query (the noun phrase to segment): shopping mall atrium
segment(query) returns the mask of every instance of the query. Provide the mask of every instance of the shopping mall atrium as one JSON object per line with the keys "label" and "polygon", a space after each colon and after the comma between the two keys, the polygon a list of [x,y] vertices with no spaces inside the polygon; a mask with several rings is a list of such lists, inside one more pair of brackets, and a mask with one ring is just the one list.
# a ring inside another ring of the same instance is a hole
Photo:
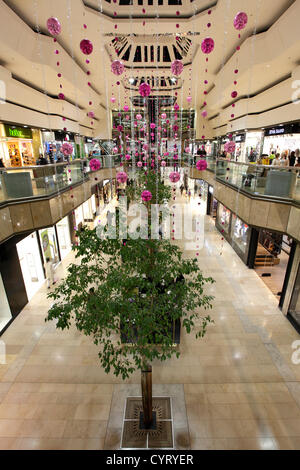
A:
{"label": "shopping mall atrium", "polygon": [[0,450],[103,450],[138,455],[142,450],[175,453],[211,450],[300,450],[300,0],[0,0]]}

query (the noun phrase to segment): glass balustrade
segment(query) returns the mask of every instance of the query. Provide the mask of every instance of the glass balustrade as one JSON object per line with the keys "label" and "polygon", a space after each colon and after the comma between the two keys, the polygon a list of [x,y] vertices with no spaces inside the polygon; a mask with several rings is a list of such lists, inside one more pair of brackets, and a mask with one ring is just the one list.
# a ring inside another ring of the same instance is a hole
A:
{"label": "glass balustrade", "polygon": [[[89,178],[90,171],[89,162],[86,160],[76,160],[69,163],[61,163],[37,166],[31,166],[16,168],[6,168],[0,169],[0,204],[7,201],[23,199],[50,196],[60,191],[65,190],[72,186],[83,182]],[[114,168],[118,163],[121,156],[115,155],[105,155],[107,156],[97,157],[101,162],[101,168]]]}

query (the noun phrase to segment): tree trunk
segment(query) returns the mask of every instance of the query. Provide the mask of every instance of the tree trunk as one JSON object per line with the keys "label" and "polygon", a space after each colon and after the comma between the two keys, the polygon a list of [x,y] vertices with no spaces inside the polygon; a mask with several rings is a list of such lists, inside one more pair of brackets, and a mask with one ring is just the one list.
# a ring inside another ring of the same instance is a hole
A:
{"label": "tree trunk", "polygon": [[153,417],[152,416],[152,365],[146,365],[141,372],[141,379],[142,397],[143,409],[144,425],[146,429],[151,427]]}

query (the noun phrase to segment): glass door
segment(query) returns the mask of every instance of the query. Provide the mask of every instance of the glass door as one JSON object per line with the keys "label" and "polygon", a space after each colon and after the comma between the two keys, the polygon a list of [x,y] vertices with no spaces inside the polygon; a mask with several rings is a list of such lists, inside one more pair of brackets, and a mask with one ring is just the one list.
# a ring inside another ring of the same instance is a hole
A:
{"label": "glass door", "polygon": [[25,238],[16,245],[25,286],[28,299],[29,300],[32,298],[39,288],[43,285],[44,281],[44,273],[39,249],[38,244],[36,233],[32,233],[32,234]]}

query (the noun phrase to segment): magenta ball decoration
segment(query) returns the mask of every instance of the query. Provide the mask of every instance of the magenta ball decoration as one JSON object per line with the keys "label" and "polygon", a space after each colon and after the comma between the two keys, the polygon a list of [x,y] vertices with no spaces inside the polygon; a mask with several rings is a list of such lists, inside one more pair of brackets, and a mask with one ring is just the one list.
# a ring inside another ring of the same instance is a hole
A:
{"label": "magenta ball decoration", "polygon": [[166,167],[166,161],[162,160],[161,162],[161,166],[164,167]]}
{"label": "magenta ball decoration", "polygon": [[83,39],[80,43],[80,48],[84,55],[90,55],[93,51],[93,45],[91,41],[87,39]]}
{"label": "magenta ball decoration", "polygon": [[150,191],[146,190],[142,192],[141,197],[144,202],[149,202],[152,198],[152,193]]}
{"label": "magenta ball decoration", "polygon": [[125,159],[128,160],[132,159],[131,158],[131,157],[128,153],[126,156],[125,154]]}
{"label": "magenta ball decoration", "polygon": [[47,21],[47,28],[49,32],[52,36],[56,36],[60,34],[61,32],[61,25],[58,19],[54,17],[50,17]]}
{"label": "magenta ball decoration", "polygon": [[235,17],[234,21],[234,25],[235,29],[240,30],[244,29],[246,26],[248,22],[248,17],[246,13],[244,12],[239,12]]}
{"label": "magenta ball decoration", "polygon": [[196,164],[196,168],[200,171],[204,171],[206,170],[208,165],[207,164],[206,160],[198,160]]}
{"label": "magenta ball decoration", "polygon": [[207,111],[204,111],[201,113],[202,117],[206,118],[208,114]]}
{"label": "magenta ball decoration", "polygon": [[90,160],[89,164],[91,171],[96,171],[100,169],[101,167],[101,163],[98,159],[94,158]]}
{"label": "magenta ball decoration", "polygon": [[167,117],[166,113],[162,113],[161,117],[164,121]]}
{"label": "magenta ball decoration", "polygon": [[66,142],[64,143],[63,144],[61,148],[61,152],[66,156],[71,155],[73,152],[73,146],[70,144]]}
{"label": "magenta ball decoration", "polygon": [[173,75],[178,76],[182,73],[184,67],[182,62],[179,60],[174,60],[171,65],[171,70]]}
{"label": "magenta ball decoration", "polygon": [[93,118],[95,117],[95,113],[92,111],[91,110],[88,114],[88,117]]}
{"label": "magenta ball decoration", "polygon": [[177,183],[180,179],[180,174],[177,172],[172,172],[171,174],[170,172],[169,178],[172,183]]}
{"label": "magenta ball decoration", "polygon": [[235,142],[231,141],[230,141],[225,144],[224,149],[227,153],[232,153],[234,152],[236,147]]}
{"label": "magenta ball decoration", "polygon": [[125,68],[121,61],[117,60],[116,60],[112,62],[111,66],[111,70],[114,74],[118,76],[123,74]]}
{"label": "magenta ball decoration", "polygon": [[143,164],[140,160],[139,162],[138,160],[137,165],[140,169],[141,168]]}
{"label": "magenta ball decoration", "polygon": [[116,176],[117,181],[120,183],[125,183],[127,181],[128,177],[128,175],[124,172],[118,172]]}
{"label": "magenta ball decoration", "polygon": [[151,93],[151,89],[150,85],[144,82],[139,86],[139,92],[142,97],[148,97]]}
{"label": "magenta ball decoration", "polygon": [[210,54],[214,49],[215,44],[213,39],[209,37],[208,37],[204,39],[201,44],[201,48],[202,52],[206,54]]}
{"label": "magenta ball decoration", "polygon": [[235,91],[234,90],[231,94],[232,99],[233,98],[236,98],[238,95],[239,94]]}
{"label": "magenta ball decoration", "polygon": [[136,118],[138,121],[142,120],[142,115],[141,114],[137,114],[136,117]]}

